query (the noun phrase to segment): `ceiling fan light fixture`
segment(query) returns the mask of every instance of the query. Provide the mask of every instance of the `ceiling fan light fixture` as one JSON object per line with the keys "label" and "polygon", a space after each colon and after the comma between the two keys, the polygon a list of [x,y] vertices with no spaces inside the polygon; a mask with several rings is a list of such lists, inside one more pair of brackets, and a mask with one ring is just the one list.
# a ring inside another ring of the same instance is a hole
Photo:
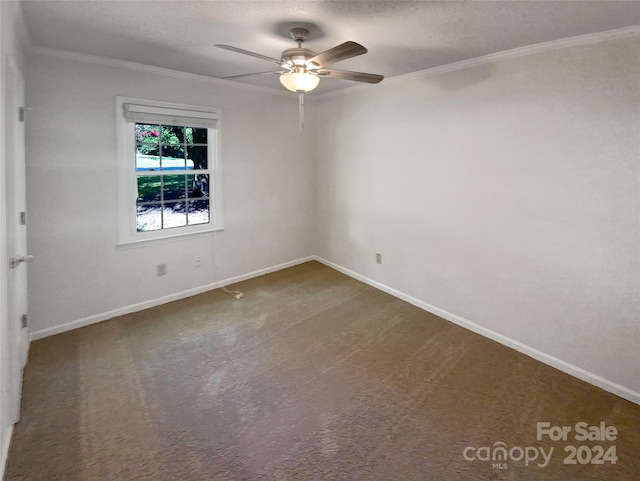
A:
{"label": "ceiling fan light fixture", "polygon": [[280,76],[280,82],[284,87],[293,92],[309,92],[313,90],[318,86],[320,79],[317,75],[313,75],[306,72],[288,72]]}

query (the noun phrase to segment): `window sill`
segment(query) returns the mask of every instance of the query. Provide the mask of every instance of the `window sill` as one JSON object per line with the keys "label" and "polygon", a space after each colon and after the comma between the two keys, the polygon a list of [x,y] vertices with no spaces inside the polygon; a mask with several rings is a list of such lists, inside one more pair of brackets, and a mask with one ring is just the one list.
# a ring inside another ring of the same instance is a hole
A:
{"label": "window sill", "polygon": [[217,227],[211,229],[195,232],[191,232],[177,233],[169,235],[164,235],[156,237],[146,237],[143,239],[120,240],[116,245],[117,249],[130,249],[144,247],[151,245],[187,240],[195,238],[213,235],[220,234],[224,231],[224,227]]}

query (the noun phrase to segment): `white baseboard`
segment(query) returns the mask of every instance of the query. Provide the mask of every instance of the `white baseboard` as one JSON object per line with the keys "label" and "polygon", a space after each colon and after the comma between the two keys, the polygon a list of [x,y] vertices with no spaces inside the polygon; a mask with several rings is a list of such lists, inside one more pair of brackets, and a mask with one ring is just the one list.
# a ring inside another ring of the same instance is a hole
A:
{"label": "white baseboard", "polygon": [[8,461],[8,457],[11,445],[14,425],[13,424],[6,428],[6,432],[2,434],[4,434],[4,438],[0,439],[0,480],[4,480],[4,476],[5,474]]}
{"label": "white baseboard", "polygon": [[562,360],[511,338],[423,301],[364,276],[318,256],[313,256],[313,259],[344,274],[380,290],[451,322],[495,341],[584,381],[605,390],[634,403],[640,404],[640,393]]}
{"label": "white baseboard", "polygon": [[119,316],[139,311],[192,296],[266,274],[277,271],[316,259],[312,256],[309,256],[269,267],[204,285],[154,299],[122,307],[112,310],[72,321],[56,326],[35,331],[30,333],[31,341],[35,340],[93,324]]}

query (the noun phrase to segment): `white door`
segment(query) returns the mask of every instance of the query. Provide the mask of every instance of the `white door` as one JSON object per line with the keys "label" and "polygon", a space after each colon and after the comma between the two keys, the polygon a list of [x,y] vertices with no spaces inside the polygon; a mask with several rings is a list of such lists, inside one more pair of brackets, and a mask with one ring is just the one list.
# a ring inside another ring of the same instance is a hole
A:
{"label": "white door", "polygon": [[29,342],[27,325],[27,264],[30,259],[27,253],[26,175],[25,160],[25,124],[26,116],[24,108],[25,95],[24,78],[11,57],[7,54],[4,59],[5,65],[5,118],[6,140],[5,144],[6,176],[6,220],[8,265],[7,282],[7,296],[8,312],[5,343],[8,375],[6,390],[7,409],[10,423],[19,421],[22,384],[22,374],[27,355]]}

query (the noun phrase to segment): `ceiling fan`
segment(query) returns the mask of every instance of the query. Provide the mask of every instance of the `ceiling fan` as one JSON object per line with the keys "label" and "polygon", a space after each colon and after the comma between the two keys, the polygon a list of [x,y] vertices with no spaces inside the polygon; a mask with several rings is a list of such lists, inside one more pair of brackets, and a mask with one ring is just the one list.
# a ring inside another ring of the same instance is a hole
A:
{"label": "ceiling fan", "polygon": [[356,42],[348,41],[319,54],[307,48],[303,48],[302,44],[310,34],[306,28],[292,28],[289,35],[298,43],[298,47],[289,49],[282,52],[280,60],[250,51],[227,45],[214,45],[217,47],[258,58],[274,63],[280,68],[274,71],[252,73],[225,77],[222,79],[235,79],[268,74],[275,74],[280,75],[280,81],[287,89],[296,92],[308,92],[316,88],[321,78],[335,78],[375,84],[383,80],[384,76],[375,74],[325,68],[329,65],[366,53],[367,49]]}

